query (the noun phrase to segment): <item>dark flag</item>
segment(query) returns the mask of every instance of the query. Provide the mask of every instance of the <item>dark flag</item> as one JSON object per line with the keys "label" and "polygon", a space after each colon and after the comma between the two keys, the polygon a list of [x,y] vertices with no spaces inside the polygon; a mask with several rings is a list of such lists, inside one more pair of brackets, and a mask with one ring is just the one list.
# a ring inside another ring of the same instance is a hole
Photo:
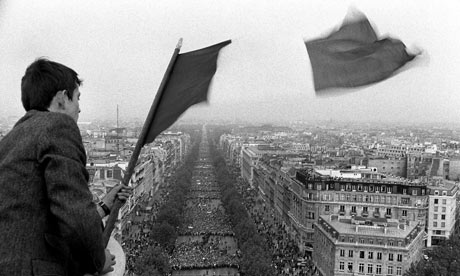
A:
{"label": "dark flag", "polygon": [[217,60],[220,49],[231,43],[231,39],[212,46],[178,55],[174,63],[168,79],[160,96],[158,102],[153,119],[149,127],[144,143],[145,144],[152,142],[156,136],[173,124],[179,117],[184,112],[193,105],[207,100],[208,91],[210,83],[216,71],[217,64]]}
{"label": "dark flag", "polygon": [[369,84],[383,80],[389,77],[399,68],[415,57],[407,52],[405,46],[400,40],[389,38],[384,38],[379,40],[371,25],[365,16],[353,22],[344,22],[338,30],[333,32],[327,37],[305,42],[310,59],[313,73],[315,91],[336,87],[356,87]]}

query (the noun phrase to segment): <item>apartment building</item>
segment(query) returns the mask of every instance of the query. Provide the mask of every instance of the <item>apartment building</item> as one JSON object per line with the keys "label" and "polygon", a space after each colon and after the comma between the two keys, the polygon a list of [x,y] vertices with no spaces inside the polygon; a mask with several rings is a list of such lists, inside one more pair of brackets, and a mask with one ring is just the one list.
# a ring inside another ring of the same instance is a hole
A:
{"label": "apartment building", "polygon": [[359,171],[341,172],[342,177],[332,176],[337,175],[338,171],[314,170],[297,171],[290,188],[291,195],[289,215],[289,224],[298,234],[299,238],[298,242],[304,244],[308,248],[313,243],[315,230],[314,225],[320,215],[337,215],[341,218],[361,217],[365,219],[395,219],[403,221],[414,221],[419,223],[421,227],[425,227],[428,208],[428,195],[426,183],[405,180],[398,178],[391,179],[377,173],[367,170],[360,173]]}
{"label": "apartment building", "polygon": [[427,247],[438,244],[448,238],[455,230],[458,217],[458,205],[457,201],[459,186],[458,188],[458,183],[451,181],[440,179],[428,186],[429,198],[428,220],[427,227]]}
{"label": "apartment building", "polygon": [[389,275],[402,275],[414,263],[421,259],[422,252],[424,245],[424,229],[418,222],[410,221],[402,223],[396,219],[355,217],[351,218],[342,218],[337,215],[321,215],[315,225],[315,239],[312,259],[320,276]]}

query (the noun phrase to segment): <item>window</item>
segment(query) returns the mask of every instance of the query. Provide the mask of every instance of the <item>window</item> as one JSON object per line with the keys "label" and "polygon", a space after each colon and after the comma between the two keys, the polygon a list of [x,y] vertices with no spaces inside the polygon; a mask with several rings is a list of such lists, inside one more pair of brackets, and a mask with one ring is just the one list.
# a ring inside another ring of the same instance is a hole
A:
{"label": "window", "polygon": [[417,195],[417,190],[412,190],[412,195]]}
{"label": "window", "polygon": [[393,253],[389,253],[388,258],[389,261],[394,261],[394,254]]}
{"label": "window", "polygon": [[434,204],[438,204],[439,202],[439,200],[438,199],[434,199]]}
{"label": "window", "polygon": [[393,266],[388,266],[387,273],[387,274],[392,275],[393,275]]}
{"label": "window", "polygon": [[330,210],[330,206],[329,205],[325,205],[325,212],[329,212]]}
{"label": "window", "polygon": [[367,214],[368,210],[368,207],[366,206],[364,207],[363,208],[363,212],[366,212]]}
{"label": "window", "polygon": [[445,222],[441,222],[441,227],[445,227]]}
{"label": "window", "polygon": [[364,273],[364,263],[359,263],[359,265],[358,269],[359,273]]}
{"label": "window", "polygon": [[373,264],[368,264],[368,273],[371,274],[373,273]]}
{"label": "window", "polygon": [[433,223],[433,227],[437,227],[437,222],[435,220]]}
{"label": "window", "polygon": [[374,186],[370,186],[369,189],[370,192],[373,192],[374,190]]}
{"label": "window", "polygon": [[402,216],[405,217],[407,216],[407,210],[402,210]]}
{"label": "window", "polygon": [[113,176],[113,171],[111,170],[107,170],[107,178],[112,178]]}
{"label": "window", "polygon": [[341,249],[340,252],[340,257],[344,257],[345,255],[345,250]]}
{"label": "window", "polygon": [[353,256],[353,250],[349,250],[349,252],[348,257],[352,258]]}
{"label": "window", "polygon": [[344,271],[344,266],[345,266],[344,262],[340,262],[339,265],[339,269],[340,271]]}
{"label": "window", "polygon": [[381,186],[381,192],[385,192],[386,191],[386,187],[385,186]]}
{"label": "window", "polygon": [[397,267],[396,271],[396,275],[402,275],[402,268],[401,267]]}
{"label": "window", "polygon": [[361,259],[365,258],[365,252],[364,251],[360,251],[360,258],[363,258]]}
{"label": "window", "polygon": [[442,199],[442,204],[445,205],[447,204],[447,200],[446,199]]}
{"label": "window", "polygon": [[347,267],[349,272],[352,272],[353,270],[353,262],[348,262],[348,266]]}
{"label": "window", "polygon": [[394,241],[390,240],[388,243],[389,246],[394,246]]}
{"label": "window", "polygon": [[362,244],[364,244],[364,239],[360,239],[359,243],[360,242]]}
{"label": "window", "polygon": [[438,212],[438,206],[435,206],[434,208],[434,212]]}
{"label": "window", "polygon": [[446,207],[442,207],[442,212],[445,213],[446,211]]}
{"label": "window", "polygon": [[377,252],[377,260],[382,260],[382,252]]}
{"label": "window", "polygon": [[397,260],[398,262],[402,262],[402,254],[397,254]]}
{"label": "window", "polygon": [[351,212],[357,213],[356,212],[356,206],[352,206],[351,208]]}
{"label": "window", "polygon": [[376,273],[377,275],[381,275],[382,273],[382,265],[381,264],[377,264],[376,267]]}
{"label": "window", "polygon": [[444,214],[441,215],[441,220],[445,220],[446,215]]}
{"label": "window", "polygon": [[346,206],[342,205],[341,204],[339,212],[340,211],[341,212],[345,212],[345,207]]}
{"label": "window", "polygon": [[442,194],[444,196],[446,196],[447,195],[447,191],[443,191]]}
{"label": "window", "polygon": [[368,253],[368,259],[373,259],[373,253],[374,252],[370,251]]}
{"label": "window", "polygon": [[438,219],[438,214],[434,214],[433,219],[436,219],[434,220]]}
{"label": "window", "polygon": [[362,185],[358,185],[358,191],[362,191],[363,190],[363,186]]}
{"label": "window", "polygon": [[391,216],[391,208],[387,208],[386,210],[386,214]]}

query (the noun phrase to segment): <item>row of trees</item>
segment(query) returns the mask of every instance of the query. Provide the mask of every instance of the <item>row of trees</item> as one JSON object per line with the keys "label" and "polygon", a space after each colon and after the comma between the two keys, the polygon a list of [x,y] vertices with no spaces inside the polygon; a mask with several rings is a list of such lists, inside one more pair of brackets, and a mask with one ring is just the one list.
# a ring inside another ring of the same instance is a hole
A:
{"label": "row of trees", "polygon": [[426,258],[418,262],[417,265],[413,265],[405,274],[405,276],[456,276],[460,275],[460,239],[459,235],[455,232],[450,238],[443,242],[439,245],[426,252]]}
{"label": "row of trees", "polygon": [[148,239],[152,244],[136,259],[135,270],[136,275],[145,276],[168,275],[171,271],[171,267],[169,261],[169,256],[174,251],[175,241],[178,236],[178,230],[181,225],[182,215],[187,194],[190,188],[194,163],[198,156],[199,145],[201,140],[201,134],[195,131],[192,137],[192,148],[185,161],[180,167],[176,169],[171,181],[167,189],[167,194],[165,202],[159,209],[156,219],[152,224]]}
{"label": "row of trees", "polygon": [[[244,200],[234,185],[236,182],[235,176],[229,172],[225,161],[221,154],[217,149],[214,142],[210,140],[210,151],[213,158],[213,162],[216,173],[216,178],[221,188],[222,199],[223,205],[231,221],[242,255],[240,266],[240,273],[244,275],[259,276],[274,275],[275,271],[271,265],[271,256],[270,251],[265,240],[258,234],[256,226],[254,222],[250,217],[246,209],[242,203]],[[215,139],[221,135],[217,134],[212,140],[217,140]]]}

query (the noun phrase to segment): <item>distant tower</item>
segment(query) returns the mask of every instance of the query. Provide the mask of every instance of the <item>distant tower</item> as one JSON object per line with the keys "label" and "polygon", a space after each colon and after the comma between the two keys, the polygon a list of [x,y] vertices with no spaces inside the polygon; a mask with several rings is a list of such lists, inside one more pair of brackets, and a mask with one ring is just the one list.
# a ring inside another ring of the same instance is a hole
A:
{"label": "distant tower", "polygon": [[118,158],[120,154],[119,143],[119,137],[118,133],[119,129],[119,112],[118,103],[117,106],[117,118],[116,133],[117,149],[117,156]]}

